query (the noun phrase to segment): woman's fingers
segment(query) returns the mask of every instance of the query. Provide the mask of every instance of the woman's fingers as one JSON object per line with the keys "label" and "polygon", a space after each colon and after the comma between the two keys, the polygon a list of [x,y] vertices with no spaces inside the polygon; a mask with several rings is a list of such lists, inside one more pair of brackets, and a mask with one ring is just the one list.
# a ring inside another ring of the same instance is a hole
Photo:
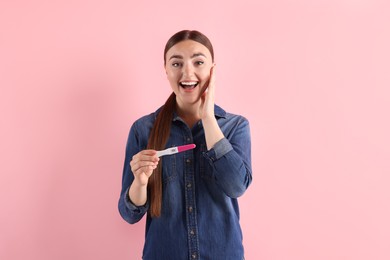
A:
{"label": "woman's fingers", "polygon": [[135,170],[132,170],[134,177],[137,182],[142,185],[146,185],[148,182],[149,177],[153,174],[153,170],[158,166],[156,165],[152,165],[154,166],[149,165],[148,166],[144,166],[134,171]]}
{"label": "woman's fingers", "polygon": [[203,118],[214,116],[214,103],[215,83],[215,64],[211,67],[210,72],[210,76],[206,90],[203,93],[201,97],[202,101],[200,108],[201,110],[201,117]]}
{"label": "woman's fingers", "polygon": [[156,160],[158,159],[157,154],[158,153],[154,150],[143,150],[141,151],[135,155],[134,155],[132,159],[135,160],[148,160],[153,161],[151,160]]}
{"label": "woman's fingers", "polygon": [[153,170],[158,166],[146,166],[141,168],[140,168],[136,171],[133,172],[135,176],[138,176],[144,174],[149,177],[153,172]]}
{"label": "woman's fingers", "polygon": [[142,161],[133,165],[131,165],[131,169],[134,173],[135,172],[141,169],[156,168],[157,164],[157,161],[156,163],[154,162],[148,162]]}
{"label": "woman's fingers", "polygon": [[144,150],[134,155],[130,163],[131,170],[135,176],[140,176],[138,175],[145,174],[148,178],[152,174],[154,169],[158,166],[159,159],[155,150]]}
{"label": "woman's fingers", "polygon": [[152,162],[158,162],[159,160],[159,158],[157,156],[157,152],[154,150],[144,150],[140,152],[133,156],[131,163],[134,164],[135,164],[141,161]]}
{"label": "woman's fingers", "polygon": [[214,87],[215,87],[215,68],[216,64],[213,64],[213,65],[210,70],[210,73],[209,86]]}

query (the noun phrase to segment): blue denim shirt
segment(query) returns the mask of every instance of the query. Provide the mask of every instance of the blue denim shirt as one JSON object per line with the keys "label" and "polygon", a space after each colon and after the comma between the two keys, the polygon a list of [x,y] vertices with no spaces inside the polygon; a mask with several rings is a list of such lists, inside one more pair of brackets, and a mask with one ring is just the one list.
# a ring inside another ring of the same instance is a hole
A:
{"label": "blue denim shirt", "polygon": [[[195,149],[172,155],[162,157],[163,198],[161,216],[157,218],[152,218],[147,214],[143,260],[176,260],[191,259],[214,260],[240,260],[244,258],[244,252],[242,242],[242,234],[239,222],[239,209],[237,198],[245,192],[252,180],[251,163],[251,146],[249,124],[244,117],[227,113],[219,107],[215,105],[215,115],[225,138],[216,143],[212,149],[207,150],[203,126],[200,120],[191,130],[180,117],[174,115],[167,147],[176,146],[193,143],[197,145]],[[159,109],[156,112],[138,119],[132,126],[128,137],[119,205],[119,212],[126,221],[132,224],[138,222],[148,211],[149,205],[148,201],[144,206],[135,206],[128,197],[128,190],[134,178],[129,165],[131,158],[141,150],[146,149],[149,135]]]}

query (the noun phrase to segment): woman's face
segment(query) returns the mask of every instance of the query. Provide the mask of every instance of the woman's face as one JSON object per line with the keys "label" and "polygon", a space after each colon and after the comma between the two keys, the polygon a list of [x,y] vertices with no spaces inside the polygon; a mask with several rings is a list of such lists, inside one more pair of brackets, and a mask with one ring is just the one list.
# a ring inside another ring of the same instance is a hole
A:
{"label": "woman's face", "polygon": [[210,76],[210,70],[213,64],[213,63],[210,51],[204,45],[192,40],[186,40],[176,44],[167,51],[166,56],[166,62],[165,67],[168,80],[176,96],[177,104],[181,107],[188,105],[192,105],[199,102],[201,96],[208,85],[208,81]]}

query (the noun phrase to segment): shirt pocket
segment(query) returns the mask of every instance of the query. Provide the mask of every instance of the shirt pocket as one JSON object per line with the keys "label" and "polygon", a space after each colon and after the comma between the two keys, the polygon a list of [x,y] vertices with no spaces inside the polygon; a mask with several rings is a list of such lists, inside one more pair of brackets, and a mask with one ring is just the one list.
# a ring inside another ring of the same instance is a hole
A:
{"label": "shirt pocket", "polygon": [[213,171],[212,167],[209,162],[207,158],[203,155],[206,151],[207,153],[207,145],[205,144],[201,144],[200,147],[200,154],[199,163],[200,171],[200,175],[202,178],[210,181],[213,180]]}
{"label": "shirt pocket", "polygon": [[159,158],[162,159],[162,174],[163,182],[166,183],[173,181],[177,176],[177,155],[175,154],[173,155],[169,155],[161,157]]}

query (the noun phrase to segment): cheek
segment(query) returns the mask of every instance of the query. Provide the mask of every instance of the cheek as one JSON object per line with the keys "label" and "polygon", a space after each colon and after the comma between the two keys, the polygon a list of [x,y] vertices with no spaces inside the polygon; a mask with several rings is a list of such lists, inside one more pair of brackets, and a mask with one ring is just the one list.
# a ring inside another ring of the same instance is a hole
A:
{"label": "cheek", "polygon": [[169,83],[171,87],[172,88],[174,89],[178,87],[177,81],[178,83],[178,81],[176,76],[171,74],[167,74],[167,78]]}
{"label": "cheek", "polygon": [[210,76],[211,66],[208,66],[203,68],[198,72],[199,77],[203,80],[208,80]]}
{"label": "cheek", "polygon": [[202,82],[204,84],[208,81],[210,76],[210,72],[209,71],[205,71],[201,73],[198,75],[199,78]]}
{"label": "cheek", "polygon": [[176,74],[170,71],[167,71],[167,77],[169,81],[176,80]]}

